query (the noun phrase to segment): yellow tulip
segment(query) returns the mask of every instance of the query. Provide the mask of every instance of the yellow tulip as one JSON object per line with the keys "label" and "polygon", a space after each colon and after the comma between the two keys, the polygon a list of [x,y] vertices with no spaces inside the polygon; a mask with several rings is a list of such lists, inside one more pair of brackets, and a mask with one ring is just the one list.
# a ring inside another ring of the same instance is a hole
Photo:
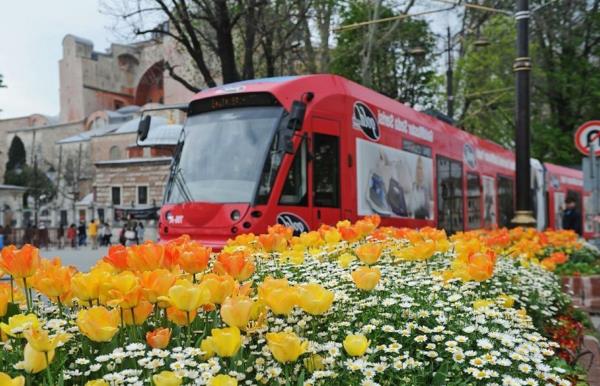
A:
{"label": "yellow tulip", "polygon": [[298,291],[296,287],[286,287],[282,288],[276,288],[269,291],[265,298],[265,302],[273,312],[278,315],[289,315],[293,309],[298,303]]}
{"label": "yellow tulip", "polygon": [[0,328],[3,332],[12,337],[21,337],[24,331],[30,328],[35,328],[39,327],[39,320],[35,314],[19,314],[13,316],[8,319],[8,324],[4,323],[0,323]]}
{"label": "yellow tulip", "polygon": [[320,371],[324,369],[325,367],[324,362],[323,364],[323,359],[320,355],[316,354],[312,354],[307,358],[303,361],[305,367],[309,373],[311,373],[315,371]]}
{"label": "yellow tulip", "polygon": [[343,346],[348,355],[353,356],[361,356],[365,353],[369,346],[370,342],[364,335],[347,335],[343,342]]}
{"label": "yellow tulip", "polygon": [[180,386],[183,382],[181,378],[177,376],[174,372],[168,371],[163,371],[160,373],[152,376],[152,380],[155,386]]}
{"label": "yellow tulip", "polygon": [[102,379],[95,379],[97,380],[92,380],[87,382],[85,385],[86,386],[110,386],[108,382]]}
{"label": "yellow tulip", "polygon": [[368,265],[372,265],[378,261],[382,251],[383,247],[381,244],[367,243],[368,244],[363,244],[356,248],[355,251],[356,254],[362,262]]}
{"label": "yellow tulip", "polygon": [[341,267],[343,268],[347,268],[355,259],[354,255],[353,255],[349,253],[345,253],[341,255],[340,255],[338,259],[338,261]]}
{"label": "yellow tulip", "polygon": [[222,374],[220,374],[215,376],[209,381],[208,386],[237,386],[238,384],[238,380],[228,375]]}
{"label": "yellow tulip", "polygon": [[60,344],[64,343],[70,339],[70,335],[65,333],[59,333],[51,338],[49,336],[48,331],[38,328],[30,328],[24,332],[24,336],[33,349],[40,352],[49,352],[55,350]]}
{"label": "yellow tulip", "polygon": [[25,347],[24,352],[24,361],[18,362],[15,366],[16,368],[25,370],[28,373],[37,373],[43,371],[51,363],[54,358],[55,354],[54,350],[47,352],[41,352],[34,349],[31,344],[28,343]]}
{"label": "yellow tulip", "polygon": [[214,344],[212,336],[209,336],[202,340],[202,341],[200,345],[200,350],[204,353],[203,355],[203,359],[207,359],[212,357],[215,355]]}
{"label": "yellow tulip", "polygon": [[18,376],[14,378],[11,378],[8,374],[1,372],[0,373],[0,385],[3,386],[24,386],[25,384],[25,378],[22,376]]}
{"label": "yellow tulip", "polygon": [[0,318],[4,317],[7,313],[8,309],[8,304],[10,300],[10,290],[8,286],[2,286],[0,283]]}
{"label": "yellow tulip", "polygon": [[239,350],[242,342],[241,337],[240,330],[236,327],[227,327],[229,328],[212,329],[211,333],[212,339],[212,344],[214,351],[218,356],[223,357],[231,357],[235,355]]}
{"label": "yellow tulip", "polygon": [[114,309],[110,311],[104,307],[100,306],[79,311],[76,322],[78,327],[82,334],[83,334],[91,340],[97,342],[110,342],[119,329],[120,317],[118,310]]}
{"label": "yellow tulip", "polygon": [[236,285],[235,280],[229,275],[219,275],[212,273],[210,273],[202,277],[201,284],[210,290],[210,303],[220,304],[224,301],[226,297],[230,296],[233,292]]}
{"label": "yellow tulip", "polygon": [[159,296],[159,300],[167,300],[175,307],[183,311],[189,312],[196,311],[201,306],[210,303],[211,293],[209,289],[206,286],[196,285],[187,280],[179,280],[169,289],[168,298],[164,299]]}
{"label": "yellow tulip", "polygon": [[502,307],[507,308],[512,308],[514,304],[515,300],[512,296],[505,294],[500,294],[498,298],[501,302]]}
{"label": "yellow tulip", "polygon": [[293,332],[280,332],[278,333],[267,333],[266,338],[268,347],[277,361],[281,363],[293,362],[297,360],[299,356],[305,352],[308,346],[308,341],[301,341],[299,337]]}
{"label": "yellow tulip", "polygon": [[232,297],[228,297],[222,304],[220,312],[222,319],[229,327],[236,327],[244,330],[249,323],[254,302],[248,296],[236,296]]}
{"label": "yellow tulip", "polygon": [[493,305],[495,301],[483,299],[479,299],[474,301],[473,302],[473,309],[478,310],[480,309],[489,307]]}
{"label": "yellow tulip", "polygon": [[316,283],[302,284],[298,290],[299,305],[303,310],[312,315],[320,315],[326,312],[332,305],[334,298],[334,293],[328,290]]}
{"label": "yellow tulip", "polygon": [[118,306],[123,309],[128,309],[136,307],[140,302],[142,295],[142,290],[139,279],[136,275],[129,271],[124,271],[112,277],[110,281],[106,285],[108,297],[108,301],[107,304],[113,306]]}
{"label": "yellow tulip", "polygon": [[356,286],[360,289],[366,291],[370,291],[375,288],[381,277],[381,271],[377,268],[371,268],[362,266],[357,269],[351,273],[352,278]]}
{"label": "yellow tulip", "polygon": [[101,283],[108,281],[111,275],[108,271],[98,269],[94,269],[88,273],[76,273],[71,280],[71,288],[74,296],[83,302],[90,302],[99,298],[99,288]]}

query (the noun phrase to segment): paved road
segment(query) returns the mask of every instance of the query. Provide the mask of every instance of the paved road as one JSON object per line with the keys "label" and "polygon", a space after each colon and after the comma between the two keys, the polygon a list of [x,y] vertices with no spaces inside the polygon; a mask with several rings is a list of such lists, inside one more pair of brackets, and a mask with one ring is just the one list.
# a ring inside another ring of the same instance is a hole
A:
{"label": "paved road", "polygon": [[85,247],[81,247],[77,249],[68,248],[64,249],[60,249],[52,248],[48,250],[42,248],[40,251],[41,256],[45,258],[52,258],[57,256],[61,258],[63,265],[72,265],[81,271],[86,271],[107,253],[107,247],[100,247],[94,250],[90,246]]}

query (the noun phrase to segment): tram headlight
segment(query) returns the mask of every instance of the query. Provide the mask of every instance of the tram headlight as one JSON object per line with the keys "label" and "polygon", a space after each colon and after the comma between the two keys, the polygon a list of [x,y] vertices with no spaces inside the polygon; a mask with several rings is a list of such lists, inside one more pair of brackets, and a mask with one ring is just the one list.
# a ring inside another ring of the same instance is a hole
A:
{"label": "tram headlight", "polygon": [[236,209],[231,212],[230,216],[233,221],[238,221],[240,219],[241,215],[239,211],[239,210]]}
{"label": "tram headlight", "polygon": [[167,211],[165,214],[165,217],[167,221],[168,224],[169,222],[169,224],[173,222],[173,217],[174,219],[173,213],[172,215],[171,211]]}

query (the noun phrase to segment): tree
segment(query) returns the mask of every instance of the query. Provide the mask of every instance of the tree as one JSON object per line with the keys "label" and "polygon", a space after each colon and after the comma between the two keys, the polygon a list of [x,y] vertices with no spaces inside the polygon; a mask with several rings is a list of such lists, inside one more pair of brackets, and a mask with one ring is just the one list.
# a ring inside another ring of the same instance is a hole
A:
{"label": "tree", "polygon": [[[274,76],[289,71],[288,63],[299,60],[308,68],[315,69],[310,65],[314,60],[311,43],[310,29],[307,22],[311,1],[307,0],[284,1],[277,0],[142,0],[135,2],[124,0],[104,0],[105,11],[114,15],[127,23],[127,27],[134,36],[147,38],[153,35],[166,36],[175,40],[191,60],[207,86],[213,87],[222,80],[224,84],[238,81],[242,79],[251,79],[258,75]],[[173,78],[194,92],[199,91],[199,87],[185,78],[174,64],[166,60],[165,67]],[[322,15],[333,9],[331,5],[325,3]],[[217,59],[217,67],[211,62],[213,54]],[[299,54],[305,48],[310,56],[306,57],[306,52]]]}
{"label": "tree", "polygon": [[[411,104],[428,104],[434,92],[433,81],[435,74],[431,65],[433,60],[432,51],[434,44],[434,38],[425,21],[406,18],[387,25],[371,24],[367,27],[343,30],[337,34],[337,46],[333,49],[330,70],[364,85],[397,100]],[[409,2],[401,11],[395,11],[381,0],[377,0],[373,2],[351,1],[341,11],[341,26],[408,13],[413,2]],[[421,58],[410,55],[410,51],[418,47],[430,53]]]}
{"label": "tree", "polygon": [[17,171],[23,168],[26,164],[26,151],[24,145],[22,141],[19,136],[14,136],[11,142],[8,153],[8,160],[6,164],[5,171],[4,179],[5,183],[10,184],[14,184],[10,180],[14,177]]}
{"label": "tree", "polygon": [[[578,164],[581,156],[571,147],[573,132],[581,123],[597,117],[597,107],[600,103],[600,63],[597,59],[600,52],[600,0],[575,0],[551,2],[544,6],[547,2],[542,0],[531,0],[531,9],[541,8],[533,14],[531,21],[530,42],[533,68],[531,104],[532,156],[542,160],[562,164]],[[464,30],[475,30],[480,28],[492,44],[488,49],[478,52],[466,48],[461,50],[463,56],[460,78],[459,89],[463,95],[461,124],[470,131],[480,133],[505,145],[512,145],[514,113],[514,91],[509,91],[503,96],[492,93],[485,95],[480,91],[514,86],[514,77],[509,74],[515,54],[514,38],[506,39],[498,33],[500,29],[509,36],[515,36],[513,19],[484,12],[466,12],[463,16]],[[512,10],[515,1],[495,0],[484,4],[494,8]],[[474,91],[480,93],[478,104],[466,96]],[[481,64],[481,71],[473,71],[477,61],[492,65],[491,69]]]}

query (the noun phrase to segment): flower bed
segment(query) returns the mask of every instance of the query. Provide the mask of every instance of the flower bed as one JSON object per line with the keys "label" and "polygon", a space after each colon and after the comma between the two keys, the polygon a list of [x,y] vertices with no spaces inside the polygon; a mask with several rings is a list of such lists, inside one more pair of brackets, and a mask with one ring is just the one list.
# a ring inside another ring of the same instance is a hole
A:
{"label": "flower bed", "polygon": [[268,235],[240,235],[217,254],[185,237],[160,245],[149,243],[128,248],[116,246],[88,273],[79,273],[56,260],[42,260],[32,246],[3,248],[0,267],[16,286],[0,285],[0,309],[3,353],[0,368],[0,385],[249,385],[254,384],[295,385],[573,385],[570,352],[552,340],[569,321],[563,317],[570,304],[552,270],[568,258],[566,252],[579,248],[572,233],[523,230],[462,233],[448,239],[443,231],[378,228],[379,218],[370,217],[353,224],[344,222],[293,238],[291,230],[280,226],[271,227]]}

